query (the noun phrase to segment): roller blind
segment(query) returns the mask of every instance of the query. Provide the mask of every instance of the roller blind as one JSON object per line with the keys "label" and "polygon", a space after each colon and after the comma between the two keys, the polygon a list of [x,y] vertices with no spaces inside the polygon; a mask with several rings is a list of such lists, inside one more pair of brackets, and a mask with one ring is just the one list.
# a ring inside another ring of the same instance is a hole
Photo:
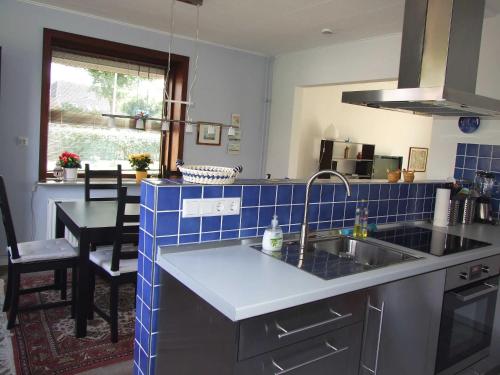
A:
{"label": "roller blind", "polygon": [[52,55],[52,62],[58,63],[70,66],[89,69],[93,69],[107,72],[124,74],[148,79],[161,79],[164,77],[165,73],[164,69],[156,67],[144,65],[140,65],[136,63],[121,61],[73,53],[68,51],[60,50],[53,50]]}

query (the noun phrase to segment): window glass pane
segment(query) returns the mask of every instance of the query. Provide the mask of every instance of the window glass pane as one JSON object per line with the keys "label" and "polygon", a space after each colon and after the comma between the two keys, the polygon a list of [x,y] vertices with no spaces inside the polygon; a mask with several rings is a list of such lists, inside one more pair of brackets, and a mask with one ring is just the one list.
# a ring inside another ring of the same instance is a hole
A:
{"label": "window glass pane", "polygon": [[89,163],[92,169],[113,169],[121,163],[123,170],[131,170],[127,156],[132,153],[149,152],[154,162],[149,168],[156,172],[159,168],[161,133],[161,122],[157,120],[145,120],[145,131],[136,130],[136,119],[107,117],[102,114],[109,114],[135,116],[142,113],[151,118],[162,118],[162,105],[164,81],[163,70],[148,67],[55,51],[51,65],[50,113],[49,120],[47,170],[50,171],[55,167],[59,154],[65,150],[81,155],[82,164]]}

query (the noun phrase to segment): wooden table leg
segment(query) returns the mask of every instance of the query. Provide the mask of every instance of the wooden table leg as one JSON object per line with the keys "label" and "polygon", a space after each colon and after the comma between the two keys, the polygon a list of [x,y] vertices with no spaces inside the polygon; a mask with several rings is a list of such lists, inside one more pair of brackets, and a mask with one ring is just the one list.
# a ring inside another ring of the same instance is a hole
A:
{"label": "wooden table leg", "polygon": [[[59,213],[59,208],[56,208],[56,220],[55,237],[58,238],[64,238],[65,232],[65,226],[64,224],[57,213]],[[60,291],[61,290],[62,290],[63,285],[62,284],[63,281],[62,277],[61,270],[54,270],[54,284],[58,286]]]}
{"label": "wooden table leg", "polygon": [[88,228],[82,228],[79,240],[79,253],[78,276],[77,297],[76,320],[76,338],[85,337],[87,333],[87,323],[89,300],[89,258],[90,238]]}

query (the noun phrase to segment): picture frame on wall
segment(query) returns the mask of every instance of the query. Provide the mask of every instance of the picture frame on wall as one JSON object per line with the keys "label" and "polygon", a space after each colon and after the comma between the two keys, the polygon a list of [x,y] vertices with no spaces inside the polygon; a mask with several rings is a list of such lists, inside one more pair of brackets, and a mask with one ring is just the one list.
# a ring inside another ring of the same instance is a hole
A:
{"label": "picture frame on wall", "polygon": [[197,144],[202,145],[221,146],[221,126],[199,123],[198,128]]}
{"label": "picture frame on wall", "polygon": [[408,161],[408,170],[416,172],[425,172],[426,170],[429,149],[420,147],[410,147]]}

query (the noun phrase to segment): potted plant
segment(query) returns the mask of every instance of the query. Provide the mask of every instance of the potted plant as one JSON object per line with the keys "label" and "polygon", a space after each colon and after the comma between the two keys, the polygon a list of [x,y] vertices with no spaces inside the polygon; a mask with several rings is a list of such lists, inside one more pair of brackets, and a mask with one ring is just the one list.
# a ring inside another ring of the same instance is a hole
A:
{"label": "potted plant", "polygon": [[142,179],[147,178],[147,171],[149,168],[149,166],[152,162],[151,155],[148,153],[139,153],[137,154],[131,154],[128,158],[131,165],[136,171],[136,183],[140,183]]}
{"label": "potted plant", "polygon": [[65,181],[76,181],[78,174],[78,168],[81,168],[81,161],[80,156],[74,153],[69,152],[65,151],[59,157],[58,165],[63,168],[64,172],[63,171],[63,176]]}
{"label": "potted plant", "polygon": [[149,114],[147,111],[139,110],[136,113],[135,117],[136,121],[136,129],[143,130],[145,129],[145,125],[147,120],[149,116]]}

